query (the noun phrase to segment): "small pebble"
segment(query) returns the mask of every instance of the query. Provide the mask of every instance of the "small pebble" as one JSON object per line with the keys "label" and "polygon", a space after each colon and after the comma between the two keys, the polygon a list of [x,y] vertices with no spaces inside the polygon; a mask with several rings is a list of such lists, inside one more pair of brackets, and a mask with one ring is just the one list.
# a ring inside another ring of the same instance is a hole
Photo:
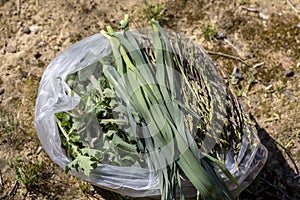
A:
{"label": "small pebble", "polygon": [[31,30],[27,27],[23,27],[22,30],[22,32],[26,34],[30,34],[31,32]]}
{"label": "small pebble", "polygon": [[10,53],[16,53],[17,52],[17,48],[15,44],[9,44],[6,49],[7,52]]}
{"label": "small pebble", "polygon": [[59,46],[55,45],[57,46],[54,46],[54,49],[58,51],[60,50]]}
{"label": "small pebble", "polygon": [[291,100],[290,101],[294,99],[294,97],[290,94],[288,92],[284,92],[285,96],[286,94],[287,99]]}
{"label": "small pebble", "polygon": [[235,66],[233,70],[232,75],[240,81],[244,79],[243,75],[237,72],[239,72],[239,69]]}
{"label": "small pebble", "polygon": [[238,69],[235,65],[232,72],[232,74],[239,72],[238,71]]}
{"label": "small pebble", "polygon": [[39,27],[35,25],[34,25],[30,27],[30,31],[35,34],[39,31]]}
{"label": "small pebble", "polygon": [[43,148],[42,146],[39,146],[36,153],[37,155],[40,154],[40,153]]}
{"label": "small pebble", "polygon": [[300,28],[300,24],[299,25],[298,23],[297,28]]}
{"label": "small pebble", "polygon": [[259,15],[263,20],[267,20],[269,18],[266,14],[262,13],[259,13]]}
{"label": "small pebble", "polygon": [[288,77],[292,77],[294,74],[294,72],[290,70],[286,70],[285,73],[286,76]]}
{"label": "small pebble", "polygon": [[43,41],[39,43],[38,46],[39,47],[45,47],[46,45],[47,44]]}
{"label": "small pebble", "polygon": [[221,32],[217,32],[216,36],[214,37],[217,39],[222,40],[227,38],[227,37],[226,33]]}
{"label": "small pebble", "polygon": [[43,55],[38,52],[37,51],[34,55],[35,58],[37,59],[41,57]]}
{"label": "small pebble", "polygon": [[4,94],[5,90],[4,89],[0,89],[0,95]]}
{"label": "small pebble", "polygon": [[244,79],[243,75],[236,72],[237,73],[235,73],[232,75],[240,81]]}
{"label": "small pebble", "polygon": [[273,89],[271,88],[273,87],[271,83],[270,86],[269,84],[266,88],[265,86],[265,90],[268,90]]}

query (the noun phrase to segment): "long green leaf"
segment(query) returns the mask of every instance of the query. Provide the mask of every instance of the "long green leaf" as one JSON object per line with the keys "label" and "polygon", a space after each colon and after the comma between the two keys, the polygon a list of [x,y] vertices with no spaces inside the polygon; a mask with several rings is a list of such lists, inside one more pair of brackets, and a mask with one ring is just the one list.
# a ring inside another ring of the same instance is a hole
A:
{"label": "long green leaf", "polygon": [[[162,199],[174,199],[176,196],[176,186],[180,187],[179,166],[191,182],[200,193],[203,198],[226,199],[234,199],[224,184],[220,176],[216,176],[216,172],[206,159],[200,159],[195,143],[185,128],[182,111],[186,106],[176,101],[178,93],[174,79],[174,64],[171,45],[169,43],[165,34],[157,22],[152,21],[153,35],[152,33],[156,68],[156,73],[154,73],[152,64],[149,61],[148,57],[144,52],[140,50],[137,42],[131,34],[124,32],[126,37],[111,32],[108,34],[104,33],[112,45],[114,57],[117,71],[110,69],[105,71],[104,74],[117,91],[118,96],[123,99],[131,109],[138,113],[144,121],[142,121],[143,127],[142,127],[145,145],[143,146],[146,150],[158,174],[162,193]],[[214,83],[205,80],[211,85],[211,90],[215,90]],[[196,113],[187,109],[191,115],[199,117]],[[134,120],[131,118],[131,124],[136,127]],[[211,110],[216,105],[211,102]],[[184,198],[181,192],[181,198]],[[211,95],[213,91],[209,91]],[[216,163],[222,167],[220,163]]]}

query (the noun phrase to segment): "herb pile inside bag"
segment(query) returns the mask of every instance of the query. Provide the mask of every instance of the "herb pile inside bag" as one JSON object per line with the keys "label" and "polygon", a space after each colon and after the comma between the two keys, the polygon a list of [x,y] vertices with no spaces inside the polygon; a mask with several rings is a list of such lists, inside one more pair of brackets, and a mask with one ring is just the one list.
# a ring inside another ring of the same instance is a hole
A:
{"label": "herb pile inside bag", "polygon": [[162,199],[184,198],[189,193],[184,190],[186,183],[192,184],[200,198],[221,199],[234,199],[239,192],[240,187],[249,174],[240,173],[241,168],[248,170],[256,166],[260,170],[263,165],[254,159],[258,151],[264,151],[256,135],[256,129],[244,113],[236,99],[225,85],[217,70],[201,48],[173,33],[166,33],[155,20],[150,21],[153,28],[136,32],[128,31],[128,15],[121,23],[122,32],[114,32],[111,27],[101,33],[109,42],[111,49],[109,54],[90,63],[86,67],[66,76],[67,96],[81,99],[74,109],[62,111],[55,114],[62,146],[67,156],[73,160],[65,167],[66,173],[73,169],[88,177],[101,164],[113,166],[136,168],[146,168],[153,171],[157,175]]}

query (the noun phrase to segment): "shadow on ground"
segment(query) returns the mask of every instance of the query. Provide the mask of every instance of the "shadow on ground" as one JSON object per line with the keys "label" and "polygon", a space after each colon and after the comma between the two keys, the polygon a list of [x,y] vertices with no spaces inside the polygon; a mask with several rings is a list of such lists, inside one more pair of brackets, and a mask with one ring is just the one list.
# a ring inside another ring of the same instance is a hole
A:
{"label": "shadow on ground", "polygon": [[[266,130],[258,126],[257,122],[258,133],[262,143],[268,150],[268,158],[266,163],[264,167],[252,184],[241,193],[240,198],[241,200],[268,199],[289,200],[300,199],[300,194],[292,191],[300,191],[300,179],[296,177],[299,173],[298,169],[296,165],[292,166],[289,165],[284,157],[283,153],[288,153],[283,150],[280,146],[266,131]],[[256,121],[253,117],[251,118]]]}

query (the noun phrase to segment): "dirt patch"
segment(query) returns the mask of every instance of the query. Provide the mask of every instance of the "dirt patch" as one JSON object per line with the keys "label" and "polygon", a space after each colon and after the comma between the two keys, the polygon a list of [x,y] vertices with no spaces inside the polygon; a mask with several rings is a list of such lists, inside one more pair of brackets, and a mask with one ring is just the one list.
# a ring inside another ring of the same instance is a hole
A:
{"label": "dirt patch", "polygon": [[[246,110],[252,114],[260,126],[260,134],[262,141],[269,150],[269,158],[265,167],[256,180],[247,190],[242,193],[242,199],[255,199],[260,198],[283,199],[299,198],[300,182],[298,169],[300,165],[300,120],[299,116],[300,108],[299,100],[300,82],[300,59],[300,15],[295,9],[300,10],[300,1],[273,0],[271,3],[263,0],[209,1],[189,1],[175,0],[173,1],[149,2],[156,8],[160,5],[158,10],[150,9],[150,13],[154,14],[162,23],[164,27],[177,31],[193,39],[210,51],[212,58],[224,72],[224,78],[233,84],[232,86],[242,102]],[[41,147],[35,132],[33,121],[36,97],[41,76],[47,66],[58,54],[71,45],[86,37],[97,33],[107,25],[117,28],[119,21],[125,13],[131,13],[134,20],[137,24],[147,25],[146,18],[152,17],[144,10],[145,6],[139,1],[125,1],[107,0],[85,1],[81,0],[71,1],[46,1],[42,0],[8,1],[0,0],[0,120],[0,164],[1,174],[0,195],[9,195],[13,190],[17,176],[15,171],[18,167],[18,154],[21,161],[21,169],[32,171],[39,167],[43,172],[34,179],[37,183],[32,187],[25,187],[21,179],[15,198],[62,199],[73,199],[102,198],[109,199],[113,198],[110,193],[103,193],[102,197],[94,191],[90,184],[84,183],[66,174],[54,163],[50,160]],[[244,79],[236,82],[231,75],[234,68],[237,68]],[[15,167],[10,167],[4,160],[10,160],[15,163]],[[212,30],[227,37],[221,38],[211,33]],[[205,34],[212,34],[208,41]],[[287,2],[293,3],[293,8]],[[223,55],[230,55],[235,57],[229,57]],[[223,54],[213,54],[219,52]]]}

